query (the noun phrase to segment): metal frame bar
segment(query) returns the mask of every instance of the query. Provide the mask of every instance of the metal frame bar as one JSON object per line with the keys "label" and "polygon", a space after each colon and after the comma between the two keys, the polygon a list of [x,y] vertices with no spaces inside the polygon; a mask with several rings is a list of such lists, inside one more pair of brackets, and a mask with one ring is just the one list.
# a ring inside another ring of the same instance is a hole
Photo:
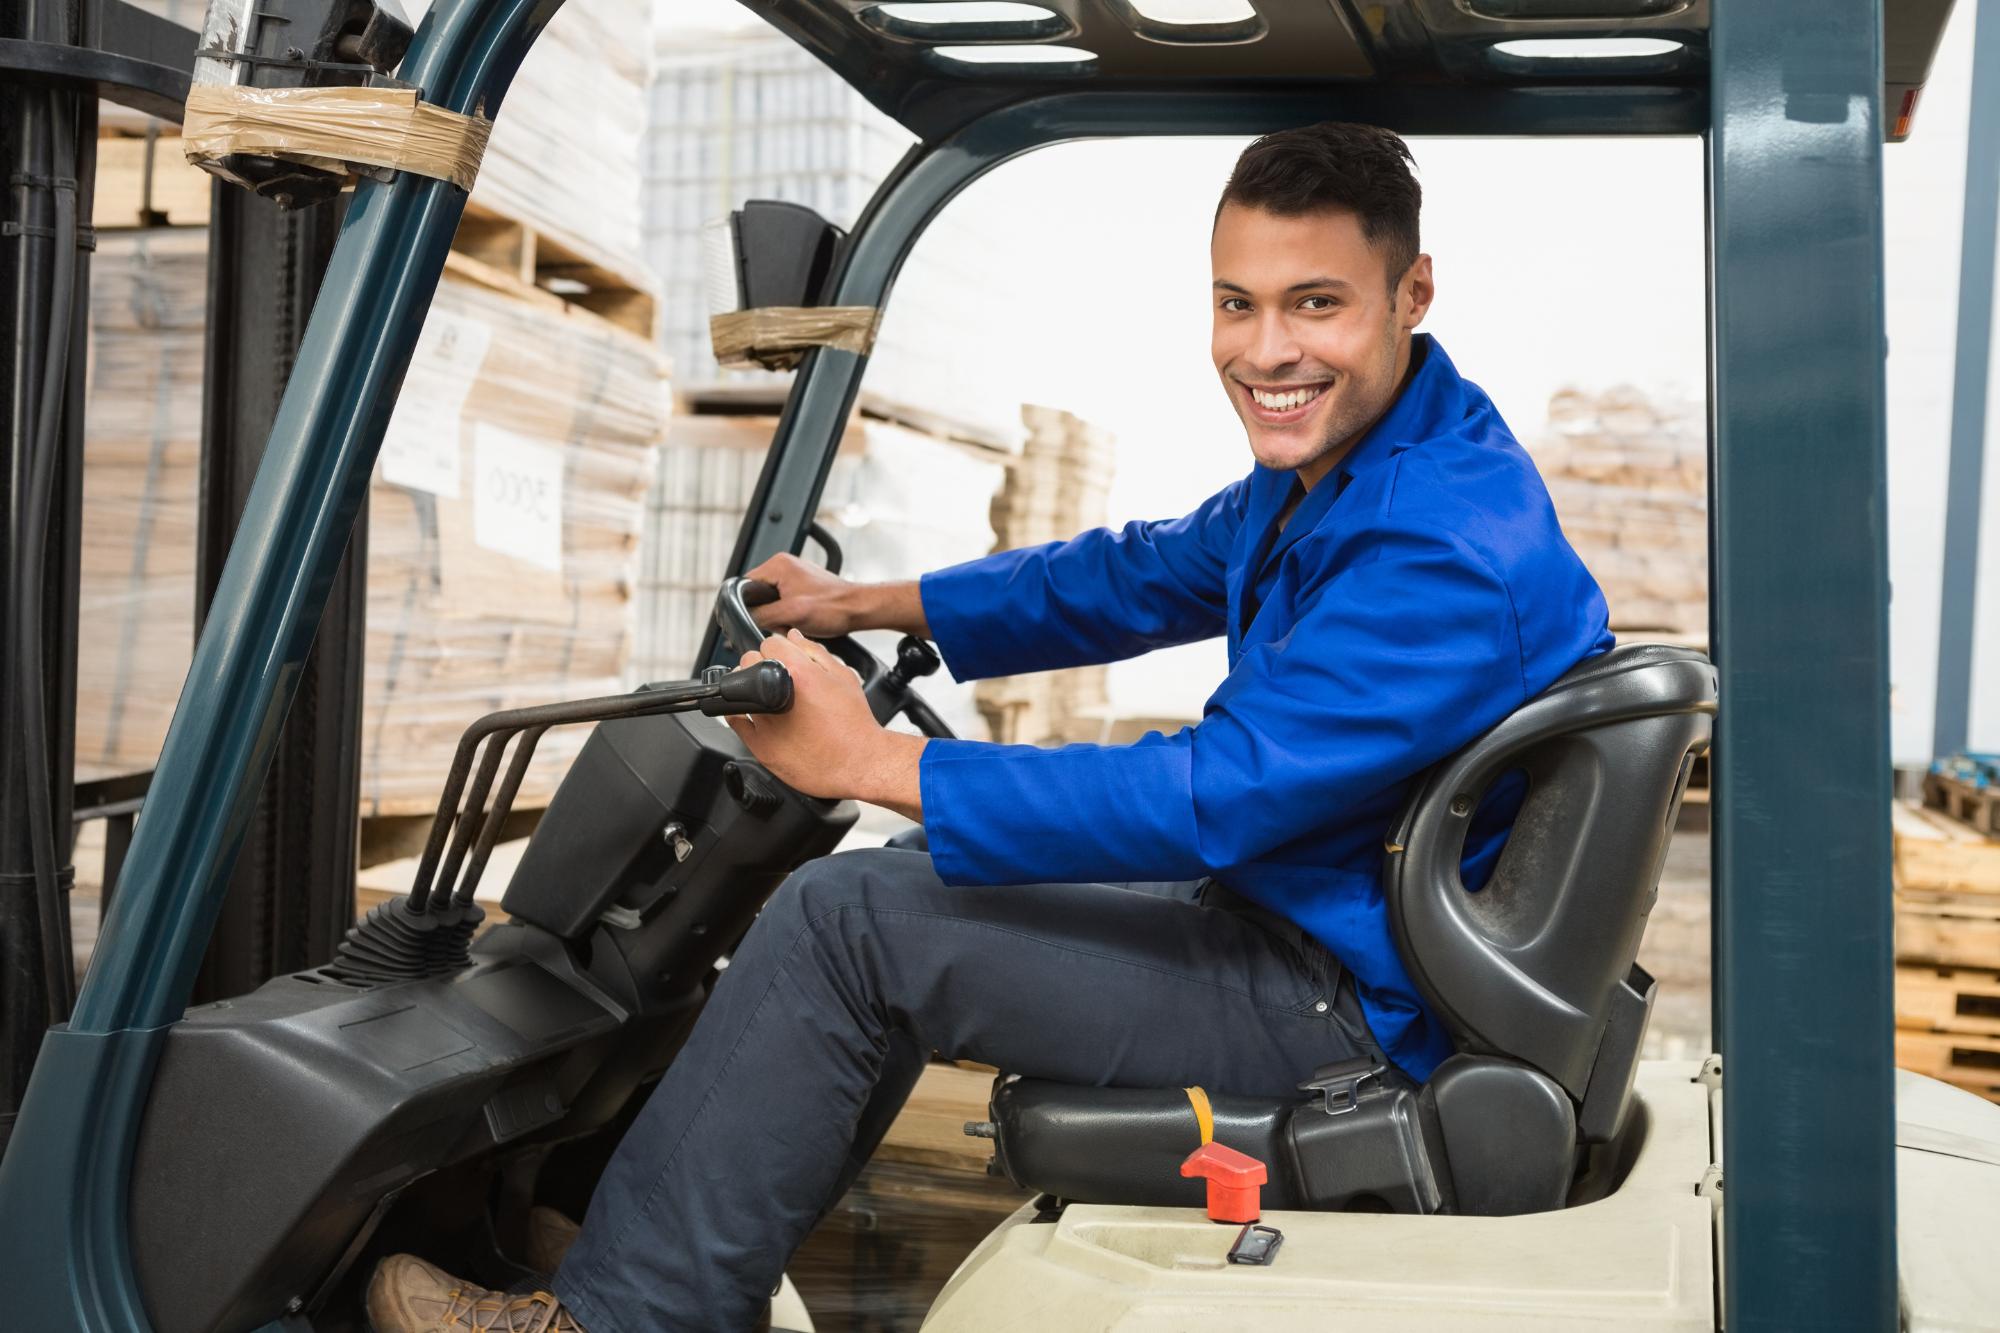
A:
{"label": "metal frame bar", "polygon": [[1881,0],[1763,0],[1715,6],[1711,38],[1713,124],[1708,144],[1712,262],[1712,642],[1720,676],[1720,711],[1713,754],[1715,1025],[1725,1064],[1726,1221],[1723,1278],[1725,1320],[1732,1333],[1895,1328],[1897,1315],[1893,1123],[1882,198]]}
{"label": "metal frame bar", "polygon": [[1977,585],[1995,272],[1996,213],[2000,211],[2000,1],[1980,0],[1974,34],[1974,61],[1966,159],[1951,435],[1947,475],[1932,754],[1943,757],[1964,750],[1968,743],[1977,604]]}

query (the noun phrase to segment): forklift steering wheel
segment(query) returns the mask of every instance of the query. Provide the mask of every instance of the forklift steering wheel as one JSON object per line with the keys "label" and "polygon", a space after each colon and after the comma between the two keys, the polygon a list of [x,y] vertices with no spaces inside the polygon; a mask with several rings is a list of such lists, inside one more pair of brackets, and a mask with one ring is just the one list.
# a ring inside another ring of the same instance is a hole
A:
{"label": "forklift steering wheel", "polygon": [[[840,635],[822,641],[825,647],[860,676],[864,695],[876,720],[885,725],[898,716],[905,717],[923,736],[952,739],[954,732],[914,690],[913,680],[934,673],[942,662],[932,645],[914,635],[905,635],[898,644],[895,665],[886,665],[871,651],[849,635]],[[737,653],[755,650],[766,636],[749,609],[775,601],[779,594],[774,584],[732,576],[722,583],[716,603],[716,618],[726,640]]]}

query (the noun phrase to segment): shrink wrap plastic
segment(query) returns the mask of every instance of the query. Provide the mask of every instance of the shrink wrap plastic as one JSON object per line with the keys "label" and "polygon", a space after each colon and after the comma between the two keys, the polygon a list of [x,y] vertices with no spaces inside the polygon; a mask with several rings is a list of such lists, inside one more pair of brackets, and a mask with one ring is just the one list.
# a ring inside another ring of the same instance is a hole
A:
{"label": "shrink wrap plastic", "polygon": [[[647,483],[670,410],[661,357],[652,345],[587,315],[501,295],[447,276],[434,300],[387,436],[369,502],[368,598],[361,787],[364,813],[424,813],[432,809],[458,737],[473,719],[494,709],[615,692],[623,688],[633,633],[633,589]],[[190,660],[206,233],[198,228],[104,235],[93,270],[93,359],[86,454],[82,621],[87,648],[79,667],[78,774],[88,777],[151,767]],[[524,808],[546,802],[588,729],[557,729],[546,736],[519,797]]]}
{"label": "shrink wrap plastic", "polygon": [[810,347],[826,346],[865,356],[872,349],[881,313],[873,307],[762,307],[710,316],[711,345],[720,366],[760,367],[773,370],[794,368]]}

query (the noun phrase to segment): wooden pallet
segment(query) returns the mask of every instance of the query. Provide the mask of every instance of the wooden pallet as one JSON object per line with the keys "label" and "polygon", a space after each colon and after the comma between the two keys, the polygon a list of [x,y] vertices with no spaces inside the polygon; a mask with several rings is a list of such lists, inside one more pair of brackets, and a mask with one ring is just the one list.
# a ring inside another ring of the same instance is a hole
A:
{"label": "wooden pallet", "polygon": [[1895,1032],[1896,1066],[1961,1087],[2000,1103],[2000,1036],[1929,1032],[1900,1029]]}
{"label": "wooden pallet", "polygon": [[877,1158],[983,1177],[993,1149],[990,1141],[964,1135],[963,1128],[968,1121],[986,1121],[994,1076],[993,1071],[933,1062],[925,1067],[906,1105],[892,1124],[876,1154]]}
{"label": "wooden pallet", "polygon": [[2000,896],[1982,894],[1904,890],[1897,893],[1895,903],[1896,955],[1899,961],[1974,968],[2000,968]]}
{"label": "wooden pallet", "polygon": [[1938,811],[1898,801],[1892,804],[1895,868],[1898,887],[1904,891],[1945,892],[2000,895],[2000,839],[1986,837],[1965,824]]}
{"label": "wooden pallet", "polygon": [[106,136],[97,140],[97,161],[92,210],[93,225],[101,230],[152,226],[206,226],[210,218],[214,178],[186,161],[178,134],[152,137]]}
{"label": "wooden pallet", "polygon": [[[850,416],[850,430],[856,417],[884,421],[985,453],[1016,453],[1015,441],[976,424],[964,422],[863,389]],[[776,378],[716,383],[675,384],[676,415],[778,417],[790,395],[790,378]]]}
{"label": "wooden pallet", "polygon": [[[626,274],[516,219],[508,218],[478,202],[468,200],[447,268],[466,278],[526,299],[586,310],[651,342],[657,335],[660,303],[648,280]],[[185,160],[177,134],[154,137],[106,137],[98,139],[98,166],[92,212],[94,226],[103,229],[161,226],[205,226],[210,222],[213,178]]]}
{"label": "wooden pallet", "polygon": [[1949,968],[1899,963],[1895,978],[1895,1016],[1898,1027],[1957,1035],[2000,1035],[2000,970]]}
{"label": "wooden pallet", "polygon": [[570,246],[536,230],[532,225],[503,215],[474,200],[469,200],[453,243],[454,253],[504,276],[514,287],[547,293],[566,303],[587,310],[651,342],[658,334],[659,300],[650,288]]}
{"label": "wooden pallet", "polygon": [[1930,773],[1925,775],[1923,786],[1923,805],[1970,827],[1974,832],[1986,837],[2000,837],[2000,789],[1978,786],[1947,774]]}

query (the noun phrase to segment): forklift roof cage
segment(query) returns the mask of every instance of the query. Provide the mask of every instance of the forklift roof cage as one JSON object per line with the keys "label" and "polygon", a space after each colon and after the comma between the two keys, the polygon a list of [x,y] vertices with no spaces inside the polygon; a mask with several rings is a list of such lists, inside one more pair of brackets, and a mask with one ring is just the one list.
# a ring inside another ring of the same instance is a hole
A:
{"label": "forklift roof cage", "polygon": [[[1026,22],[925,23],[915,7],[862,0],[758,0],[752,7],[920,137],[866,209],[840,259],[827,304],[880,307],[920,232],[960,189],[1001,162],[1039,146],[1086,137],[1252,135],[1325,119],[1358,119],[1418,135],[1703,135],[1707,154],[1710,326],[1712,649],[1722,685],[1714,755],[1715,1033],[1730,1066],[1724,1316],[1731,1329],[1885,1329],[1898,1317],[1894,1209],[1881,144],[1906,133],[1950,0],[1257,0],[1212,23],[1166,22],[1146,0],[1049,0]],[[74,1019],[44,1041],[0,1178],[0,1238],[17,1315],[39,1328],[145,1328],[125,1231],[131,1148],[164,1032],[182,1014],[236,854],[466,198],[449,183],[403,174],[358,184],[209,615]],[[804,356],[732,557],[731,573],[802,543],[867,358],[821,347]],[[398,73],[447,110],[497,115],[516,69],[557,6],[549,0],[439,0]],[[1001,54],[1013,45],[1081,49],[1087,60]]]}

